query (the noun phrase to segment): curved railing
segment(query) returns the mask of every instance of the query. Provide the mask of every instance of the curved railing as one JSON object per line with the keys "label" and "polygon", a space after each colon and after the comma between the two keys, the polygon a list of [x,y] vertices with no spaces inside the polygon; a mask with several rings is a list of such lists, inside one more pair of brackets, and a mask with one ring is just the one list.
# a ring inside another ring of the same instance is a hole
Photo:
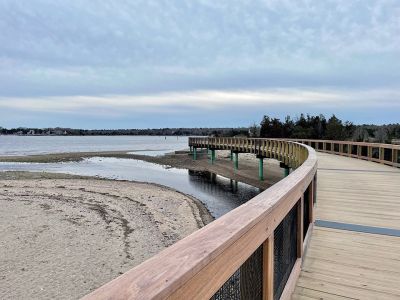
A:
{"label": "curved railing", "polygon": [[281,161],[293,170],[291,174],[257,196],[173,245],[112,281],[106,284],[85,297],[85,299],[266,299],[286,299],[290,297],[299,274],[304,249],[307,245],[314,218],[313,210],[315,199],[317,160],[315,152],[311,147],[294,142],[281,140],[220,138],[189,138],[189,145],[193,148],[207,148],[215,150],[225,149],[240,152],[254,153],[261,157],[272,157]]}
{"label": "curved railing", "polygon": [[375,143],[359,142],[347,141],[325,140],[301,139],[290,140],[292,141],[296,141],[310,146],[316,150],[322,152],[341,155],[385,164],[395,167],[400,167],[400,145],[390,144]]}

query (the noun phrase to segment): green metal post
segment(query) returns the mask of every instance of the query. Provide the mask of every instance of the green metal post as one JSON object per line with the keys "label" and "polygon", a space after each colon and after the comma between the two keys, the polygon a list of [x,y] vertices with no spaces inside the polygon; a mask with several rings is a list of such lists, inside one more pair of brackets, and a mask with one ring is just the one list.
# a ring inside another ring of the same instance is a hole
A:
{"label": "green metal post", "polygon": [[211,164],[214,164],[215,158],[215,151],[213,148],[211,151]]}
{"label": "green metal post", "polygon": [[234,183],[234,190],[232,191],[237,192],[238,190],[238,181],[235,180]]}
{"label": "green metal post", "polygon": [[233,161],[233,152],[231,149],[230,154],[230,160]]}
{"label": "green metal post", "polygon": [[230,183],[230,185],[232,192],[235,192],[233,193],[237,192],[238,188],[238,182],[236,180],[232,180],[231,178]]}
{"label": "green metal post", "polygon": [[197,160],[197,148],[195,147],[193,147],[193,160]]}
{"label": "green metal post", "polygon": [[259,157],[259,180],[262,181],[264,180],[263,171],[263,157]]}
{"label": "green metal post", "polygon": [[289,175],[290,171],[291,170],[287,167],[285,167],[284,170],[284,176],[287,177]]}
{"label": "green metal post", "polygon": [[238,152],[233,153],[235,154],[234,165],[234,169],[237,170],[238,170],[239,162]]}

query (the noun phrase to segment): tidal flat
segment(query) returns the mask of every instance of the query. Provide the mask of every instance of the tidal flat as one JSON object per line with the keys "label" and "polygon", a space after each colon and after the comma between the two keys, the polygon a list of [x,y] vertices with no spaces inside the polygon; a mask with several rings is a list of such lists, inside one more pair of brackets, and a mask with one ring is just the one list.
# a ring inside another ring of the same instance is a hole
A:
{"label": "tidal flat", "polygon": [[44,173],[15,173],[5,172],[0,181],[0,237],[0,247],[2,251],[2,263],[0,267],[0,299],[77,299],[135,266],[172,244],[212,221],[212,218],[197,200],[168,188],[151,184],[75,177],[70,175],[57,174],[55,179],[51,179],[52,175]]}

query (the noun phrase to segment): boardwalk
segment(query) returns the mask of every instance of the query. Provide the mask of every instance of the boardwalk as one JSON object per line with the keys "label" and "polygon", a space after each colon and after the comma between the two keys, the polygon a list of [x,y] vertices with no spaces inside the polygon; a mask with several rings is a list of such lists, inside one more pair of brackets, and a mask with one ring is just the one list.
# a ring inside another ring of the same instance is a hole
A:
{"label": "boardwalk", "polygon": [[[400,170],[379,164],[330,154],[318,153],[318,202],[316,210],[316,222],[309,247],[302,267],[302,271],[292,299],[400,299]],[[363,225],[353,228],[347,224]],[[351,230],[336,229],[331,227],[347,228]],[[327,223],[322,221],[330,221],[335,223]]]}

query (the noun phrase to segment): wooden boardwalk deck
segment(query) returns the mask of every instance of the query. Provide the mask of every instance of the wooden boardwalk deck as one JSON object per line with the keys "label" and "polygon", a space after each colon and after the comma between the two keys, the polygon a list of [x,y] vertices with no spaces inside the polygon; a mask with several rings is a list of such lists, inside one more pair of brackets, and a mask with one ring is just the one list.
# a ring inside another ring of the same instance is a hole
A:
{"label": "wooden boardwalk deck", "polygon": [[374,163],[330,154],[318,153],[318,189],[316,213],[316,223],[298,282],[292,299],[400,299],[400,236],[392,236],[384,234],[373,234],[318,226],[318,220],[329,221],[347,224],[355,224],[365,226],[366,231],[372,227],[381,227],[383,233],[387,228],[400,234],[400,170],[395,168]]}

